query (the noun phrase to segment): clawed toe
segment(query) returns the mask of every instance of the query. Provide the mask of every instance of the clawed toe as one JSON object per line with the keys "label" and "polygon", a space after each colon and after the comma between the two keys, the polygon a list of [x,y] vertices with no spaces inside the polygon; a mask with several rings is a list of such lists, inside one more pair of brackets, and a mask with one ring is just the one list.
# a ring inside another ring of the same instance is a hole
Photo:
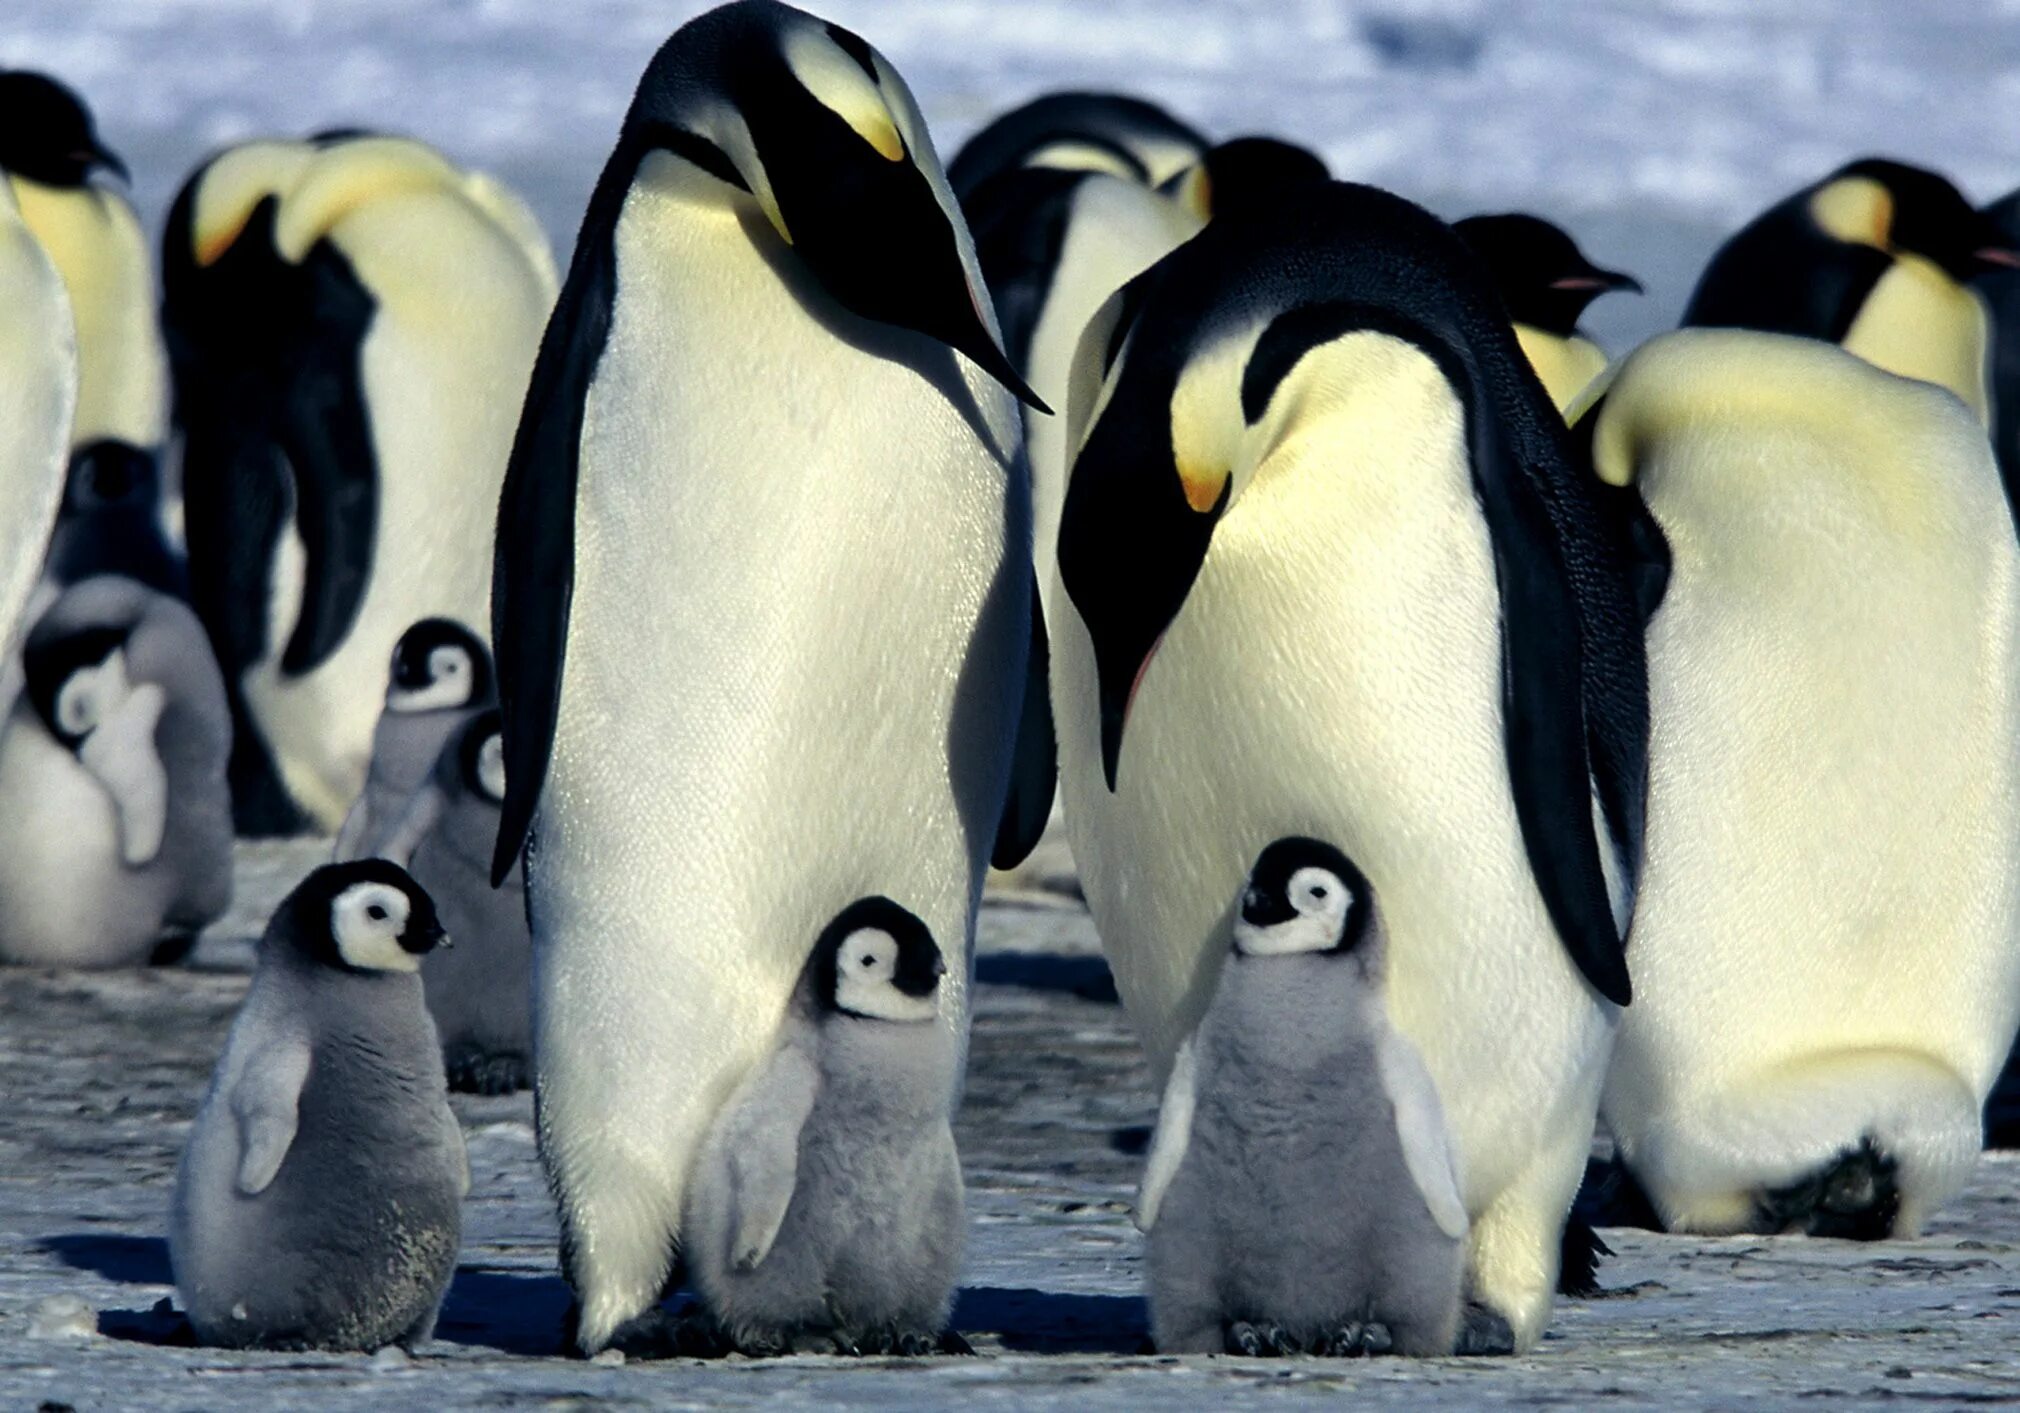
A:
{"label": "clawed toe", "polygon": [[1501,1356],[1513,1354],[1515,1345],[1512,1327],[1502,1315],[1486,1306],[1470,1301],[1465,1308],[1454,1353],[1463,1356]]}
{"label": "clawed toe", "polygon": [[1277,1324],[1257,1325],[1243,1320],[1229,1323],[1226,1333],[1227,1353],[1253,1357],[1293,1356],[1304,1352],[1301,1342]]}

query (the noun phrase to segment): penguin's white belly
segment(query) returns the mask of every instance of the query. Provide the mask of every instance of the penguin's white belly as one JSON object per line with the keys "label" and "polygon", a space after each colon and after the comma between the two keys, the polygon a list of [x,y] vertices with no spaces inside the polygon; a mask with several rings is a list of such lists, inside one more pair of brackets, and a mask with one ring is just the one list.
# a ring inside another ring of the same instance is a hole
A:
{"label": "penguin's white belly", "polygon": [[[1027,627],[1003,602],[1022,577],[1028,508],[1009,471],[1016,415],[1006,396],[954,355],[913,335],[835,315],[839,334],[806,309],[755,245],[777,245],[761,215],[683,198],[684,163],[653,157],[634,184],[616,234],[619,301],[587,407],[575,521],[575,587],[558,727],[531,858],[543,1147],[569,1202],[576,1181],[626,1163],[650,1176],[651,1191],[623,1176],[580,1223],[597,1260],[634,1260],[614,1245],[676,1232],[688,1160],[724,1096],[767,1045],[818,929],[855,897],[881,892],[920,915],[952,959],[964,955],[1005,780],[1013,670]],[[967,415],[916,370],[879,352],[941,367],[978,409]],[[965,1038],[965,967],[948,977],[947,1024]],[[997,451],[979,441],[968,416],[986,424]]]}
{"label": "penguin's white belly", "polygon": [[[2016,742],[2015,545],[1989,456],[1976,476],[1912,446],[1883,450],[1884,467],[1818,457],[1796,444],[1760,447],[1725,476],[1659,459],[1641,472],[1646,497],[1673,545],[1674,577],[1648,635],[1653,726],[1646,858],[1630,955],[1635,983],[1606,1096],[1607,1115],[1657,1201],[1692,1224],[1723,1226],[1743,1216],[1743,1188],[1794,1178],[1876,1129],[1883,1146],[1952,1122],[1967,1158],[1975,1152],[1976,1113],[2005,1055],[2020,1009],[2020,950],[2015,949]],[[1933,1113],[1947,1087],[1954,1116]],[[1732,442],[1707,442],[1730,462]]]}
{"label": "penguin's white belly", "polygon": [[[245,676],[248,703],[272,747],[290,793],[332,831],[364,785],[393,646],[413,622],[432,615],[453,618],[488,640],[493,537],[499,489],[550,295],[502,231],[470,230],[453,243],[445,237],[440,211],[407,211],[369,208],[344,226],[345,249],[381,300],[360,360],[379,472],[379,517],[368,583],[354,627],[326,662],[300,678],[281,674],[278,663],[299,612],[290,602],[291,556],[300,552],[292,534],[284,534],[269,633],[269,655]],[[434,294],[393,284],[374,261],[389,250],[406,262],[400,278],[418,286],[439,278]]]}
{"label": "penguin's white belly", "polygon": [[[4,652],[8,676],[18,690],[17,649],[30,624],[21,622],[41,566],[63,490],[77,379],[76,347],[67,298],[55,268],[13,211],[0,203],[0,294],[8,313],[0,322],[0,652]],[[11,705],[12,689],[0,703],[0,712]]]}
{"label": "penguin's white belly", "polygon": [[1883,370],[1943,386],[1961,398],[1982,424],[1989,421],[1991,401],[1986,381],[1986,357],[1990,319],[1981,298],[1929,261],[1898,251],[1891,266],[1872,288],[1840,346]]}
{"label": "penguin's white belly", "polygon": [[118,820],[112,798],[71,753],[50,737],[24,709],[13,716],[0,740],[0,801],[7,802],[0,818],[0,958],[16,963],[69,966],[124,966],[145,962],[160,937],[169,881],[160,871],[129,869],[121,860]]}
{"label": "penguin's white belly", "polygon": [[1117,794],[1102,784],[1091,643],[1077,612],[1055,639],[1055,695],[1069,836],[1123,999],[1160,1070],[1202,1012],[1229,936],[1231,908],[1250,860],[1274,838],[1307,833],[1338,845],[1366,871],[1389,943],[1388,1005],[1395,1024],[1420,1048],[1439,1088],[1454,1136],[1467,1203],[1476,1215],[1548,1144],[1589,1123],[1611,1030],[1549,922],[1520,838],[1502,738],[1499,605],[1488,533],[1472,487],[1457,403],[1426,357],[1381,339],[1360,383],[1339,393],[1330,416],[1306,419],[1230,504],[1193,589],[1144,675],[1122,742]]}

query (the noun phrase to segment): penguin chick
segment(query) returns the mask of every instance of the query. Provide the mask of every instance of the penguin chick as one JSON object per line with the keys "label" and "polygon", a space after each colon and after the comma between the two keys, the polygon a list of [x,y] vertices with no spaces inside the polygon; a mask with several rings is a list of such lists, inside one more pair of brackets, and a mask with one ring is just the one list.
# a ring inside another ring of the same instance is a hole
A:
{"label": "penguin chick", "polygon": [[1295,836],[1273,842],[1258,856],[1237,904],[1232,947],[1200,1025],[1178,1052],[1163,1099],[1139,1202],[1138,1223],[1147,1234],[1152,1329],[1160,1352],[1446,1355],[1454,1351],[1460,1315],[1466,1218],[1436,1087],[1416,1050],[1387,1020],[1382,977],[1383,947],[1367,879],[1336,847]]}
{"label": "penguin chick", "polygon": [[505,1095],[529,1084],[531,955],[523,870],[517,863],[499,888],[489,886],[491,854],[499,827],[506,781],[498,710],[479,712],[450,737],[429,780],[414,793],[402,818],[389,832],[381,855],[406,867],[434,899],[445,927],[460,945],[428,955],[422,970],[426,998],[441,1037],[450,1088],[465,1092]]}
{"label": "penguin chick", "polygon": [[384,706],[374,731],[372,759],[365,786],[338,833],[333,857],[337,861],[386,854],[385,835],[399,822],[414,793],[427,781],[445,746],[464,722],[494,701],[492,660],[487,649],[471,630],[450,618],[425,618],[414,624],[400,637],[392,653]]}
{"label": "penguin chick", "polygon": [[62,588],[99,574],[120,574],[157,591],[187,600],[187,569],[180,551],[170,543],[163,521],[163,487],[157,458],[119,439],[99,439],[74,451],[67,469],[63,497],[44,562],[44,580]]}
{"label": "penguin chick", "polygon": [[1681,321],[1685,327],[1728,327],[1805,336],[1835,343],[1887,372],[1936,383],[1955,393],[1985,423],[1991,411],[1985,371],[1990,333],[1985,305],[1965,284],[1984,272],[2020,266],[2020,246],[1970,204],[1952,183],[1934,172],[1883,158],[1855,160],[1772,207],[1729,239],[1707,264]]}
{"label": "penguin chick", "polygon": [[382,859],[318,868],[280,905],[261,940],[257,967],[181,1157],[171,1211],[170,1254],[178,1295],[201,1342],[227,1347],[360,1350],[427,1340],[455,1266],[468,1170],[461,1130],[447,1103],[440,1052],[417,973],[425,955],[446,941],[432,901],[404,870]]}
{"label": "penguin chick", "polygon": [[1587,258],[1569,234],[1547,220],[1521,213],[1469,216],[1452,227],[1481,258],[1505,302],[1521,348],[1559,409],[1564,411],[1606,366],[1606,353],[1577,327],[1590,302],[1610,291],[1642,292],[1642,285],[1630,275],[1601,268]]}
{"label": "penguin chick", "polygon": [[772,1054],[755,1067],[720,1112],[700,1153],[689,1199],[683,1248],[694,1288],[736,1348],[752,1354],[830,1347],[837,1352],[921,1354],[959,1346],[958,1335],[941,1342],[964,1244],[963,1184],[949,1120],[959,1058],[952,1037],[939,1017],[945,959],[923,921],[888,898],[868,897],[851,904],[823,930],[807,963]]}
{"label": "penguin chick", "polygon": [[0,959],[49,965],[114,966],[178,959],[198,932],[223,912],[231,896],[232,833],[225,767],[229,752],[229,718],[223,682],[199,623],[182,603],[125,578],[99,575],[64,592],[31,631],[23,655],[25,686],[0,737],[0,815],[7,822],[0,846]]}

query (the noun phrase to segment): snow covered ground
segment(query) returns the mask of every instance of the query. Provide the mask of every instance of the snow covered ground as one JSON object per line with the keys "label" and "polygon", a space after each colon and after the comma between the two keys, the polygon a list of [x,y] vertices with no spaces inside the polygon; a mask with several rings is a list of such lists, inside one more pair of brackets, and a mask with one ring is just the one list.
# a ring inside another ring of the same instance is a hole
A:
{"label": "snow covered ground", "polygon": [[[1139,1243],[1125,1215],[1140,1159],[1122,1150],[1153,1110],[1147,1077],[1116,1007],[1088,996],[1102,976],[1085,913],[1058,895],[999,897],[989,904],[971,1083],[961,1131],[975,1225],[958,1319],[987,1357],[904,1368],[820,1360],[613,1368],[547,1358],[564,1302],[525,1099],[461,1102],[477,1175],[463,1266],[436,1347],[407,1365],[338,1358],[226,1355],[149,1343],[169,1326],[150,1309],[168,1290],[162,1223],[174,1157],[239,992],[247,939],[310,855],[268,848],[243,851],[241,905],[203,947],[204,971],[92,977],[24,973],[0,977],[0,1407],[324,1407],[791,1401],[1194,1406],[1343,1393],[1422,1406],[1623,1398],[1724,1406],[1838,1395],[1873,1401],[2020,1401],[2020,1158],[1989,1159],[1967,1197],[1921,1241],[1877,1247],[1613,1234],[1612,1298],[1563,1304],[1542,1352],[1522,1361],[1357,1366],[1140,1359]],[[1116,86],[1153,96],[1216,135],[1271,131],[1315,146],[1341,175],[1393,187],[1443,212],[1530,208],[1566,222],[1601,263],[1636,271],[1650,296],[1602,300],[1590,322],[1617,350],[1674,320],[1703,257],[1733,224],[1848,157],[1880,151],[1945,168],[1981,201],[2020,184],[2020,0],[846,0],[816,7],[875,42],[910,79],[945,153],[998,109],[1055,85]],[[353,123],[413,133],[506,177],[530,196],[563,253],[641,66],[694,0],[0,0],[0,64],[50,69],[83,89],[135,173],[135,197],[156,224],[185,172],[216,145],[254,135]]]}

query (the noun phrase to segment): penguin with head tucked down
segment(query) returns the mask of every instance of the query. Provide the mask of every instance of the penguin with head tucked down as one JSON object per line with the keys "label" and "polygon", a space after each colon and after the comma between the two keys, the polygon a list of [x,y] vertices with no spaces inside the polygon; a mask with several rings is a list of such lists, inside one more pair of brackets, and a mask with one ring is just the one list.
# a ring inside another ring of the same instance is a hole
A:
{"label": "penguin with head tucked down", "polygon": [[446,618],[427,618],[413,625],[397,641],[390,662],[382,712],[374,732],[372,761],[366,784],[339,831],[333,856],[338,861],[382,853],[385,834],[397,823],[415,792],[429,779],[447,743],[463,723],[495,702],[491,654],[476,634],[462,624]]}
{"label": "penguin with head tucked down", "polygon": [[1198,161],[1209,145],[1204,136],[1154,103],[1128,95],[1102,92],[1063,91],[1045,94],[998,116],[971,137],[947,165],[947,181],[963,205],[982,184],[1005,172],[1022,168],[1107,172],[1155,188]]}
{"label": "penguin with head tucked down", "polygon": [[1714,1232],[1796,1230],[1841,1237],[1911,1235],[1967,1181],[1979,1149],[1981,1109],[2020,1020],[2020,893],[2020,549],[1983,431],[1953,397],[1815,342],[1741,331],[1691,329],[1652,341],[1627,358],[1581,426],[1607,492],[1645,503],[1654,593],[1647,637],[1653,727],[1646,858],[1632,936],[1637,998],[1622,1025],[1602,1107],[1623,1159],[1670,1228]]}
{"label": "penguin with head tucked down", "polygon": [[1886,159],[1868,158],[1853,162],[1772,207],[1728,240],[1715,254],[1693,293],[1682,322],[1685,326],[1738,328],[1806,336],[1831,342],[1889,372],[1936,383],[1956,393],[1984,422],[1991,412],[1985,378],[1989,331],[1986,309],[1967,283],[1985,271],[2020,266],[2020,251],[2008,235],[1974,209],[1946,178],[1926,170]]}
{"label": "penguin with head tucked down", "polygon": [[20,687],[17,653],[35,595],[36,577],[63,497],[69,435],[77,387],[76,341],[66,293],[59,272],[23,220],[8,183],[0,182],[0,302],[8,312],[0,321],[0,660],[7,664],[0,681],[0,711]]}
{"label": "penguin with head tucked down", "polygon": [[145,236],[130,202],[92,181],[101,170],[125,180],[127,168],[98,135],[92,114],[74,90],[39,72],[0,70],[0,164],[26,223],[48,253],[66,285],[76,330],[79,365],[69,482],[47,571],[60,587],[97,573],[120,573],[172,594],[184,591],[180,555],[167,539],[158,461],[167,426],[167,363],[156,315],[154,278]]}
{"label": "penguin with head tucked down", "polygon": [[739,0],[678,29],[649,64],[589,207],[531,385],[500,508],[494,607],[507,789],[494,878],[525,854],[535,961],[535,1047],[542,1153],[560,1208],[580,1346],[645,1348],[665,1330],[654,1307],[676,1263],[686,1180],[706,1128],[747,1070],[766,1053],[818,931],[855,897],[902,897],[949,956],[938,1020],[960,1053],[966,1040],[968,951],[986,864],[1021,859],[1045,821],[1053,782],[1050,725],[1026,669],[1034,630],[1028,494],[1013,393],[1030,397],[1002,350],[972,246],[915,103],[899,74],[860,37],[777,2]]}
{"label": "penguin with head tucked down", "polygon": [[[1216,211],[1242,209],[1273,190],[1328,177],[1322,160],[1305,149],[1270,138],[1248,137],[1216,145],[1154,190],[1132,178],[1084,168],[1015,167],[993,176],[964,198],[963,208],[975,236],[978,262],[996,303],[1006,350],[1041,399],[1063,411],[1069,372],[1081,330],[1112,293],[1200,229]],[[1066,479],[1065,418],[1029,410],[1024,417],[1034,504],[1034,548],[1041,599],[1049,605],[1050,573]]]}
{"label": "penguin with head tucked down", "polygon": [[184,604],[128,579],[101,575],[65,590],[30,633],[24,651],[25,687],[0,740],[0,958],[47,965],[113,966],[177,960],[231,901],[233,837],[225,775],[230,727],[222,682],[199,625]]}
{"label": "penguin with head tucked down", "polygon": [[164,240],[164,313],[175,371],[193,601],[211,633],[235,695],[234,795],[242,831],[283,833],[307,823],[334,830],[365,781],[387,659],[400,635],[424,616],[483,623],[494,509],[516,415],[556,282],[541,236],[522,202],[490,178],[462,170],[417,141],[340,132],[305,142],[250,142],[207,161],[178,195]]}
{"label": "penguin with head tucked down", "polygon": [[1368,187],[1307,184],[1216,220],[1115,297],[1083,334],[1069,397],[1075,458],[1060,527],[1052,664],[1067,834],[1123,1000],[1160,1072],[1205,1009],[1229,935],[1229,902],[1261,846],[1288,833],[1329,839],[1358,864],[1384,907],[1390,1020],[1421,1052],[1445,1101],[1470,1225],[1465,1349],[1533,1347],[1550,1309],[1564,1218],[1582,1176],[1612,1032],[1630,989],[1621,938],[1634,887],[1646,777],[1646,679],[1627,581],[1588,487],[1480,263],[1450,230],[1418,207]]}
{"label": "penguin with head tucked down", "polygon": [[1565,409],[1606,368],[1606,353],[1577,327],[1587,306],[1602,294],[1617,290],[1641,293],[1642,286],[1632,276],[1593,265],[1567,233],[1547,220],[1521,213],[1469,216],[1452,227],[1484,261],[1509,310],[1520,345],[1559,409]]}

